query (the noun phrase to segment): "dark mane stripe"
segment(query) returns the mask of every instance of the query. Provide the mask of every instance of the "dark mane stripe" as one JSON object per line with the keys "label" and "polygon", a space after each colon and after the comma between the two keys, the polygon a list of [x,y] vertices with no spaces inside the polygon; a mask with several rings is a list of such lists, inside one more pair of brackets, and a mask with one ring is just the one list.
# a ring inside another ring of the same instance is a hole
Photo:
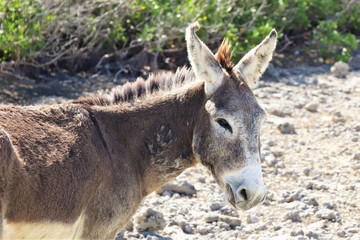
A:
{"label": "dark mane stripe", "polygon": [[135,99],[144,96],[148,94],[152,94],[160,90],[170,90],[182,85],[186,82],[190,82],[195,80],[194,74],[192,70],[186,67],[183,67],[178,69],[175,73],[171,72],[162,72],[154,75],[150,75],[146,81],[142,78],[138,78],[135,82],[128,82],[121,86],[113,88],[109,94],[105,94],[100,96],[80,98],[72,103],[89,105],[91,106],[96,105],[100,106],[113,105],[123,102],[130,102]]}

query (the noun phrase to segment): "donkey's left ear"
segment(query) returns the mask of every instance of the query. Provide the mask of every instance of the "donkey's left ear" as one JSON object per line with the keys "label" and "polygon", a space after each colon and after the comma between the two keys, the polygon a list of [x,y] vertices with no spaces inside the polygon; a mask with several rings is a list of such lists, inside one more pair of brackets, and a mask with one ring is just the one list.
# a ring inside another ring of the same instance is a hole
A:
{"label": "donkey's left ear", "polygon": [[236,70],[245,78],[245,80],[250,87],[256,86],[260,77],[263,74],[272,58],[274,51],[276,47],[277,37],[277,33],[274,28],[267,37],[263,41],[244,56],[234,68]]}
{"label": "donkey's left ear", "polygon": [[205,92],[208,96],[213,94],[218,88],[221,84],[224,78],[224,73],[219,63],[216,59],[214,55],[208,47],[200,40],[196,34],[196,32],[200,27],[199,23],[195,22],[189,26],[186,30],[186,38],[187,48],[189,60],[195,74],[195,77],[200,80],[205,82]]}

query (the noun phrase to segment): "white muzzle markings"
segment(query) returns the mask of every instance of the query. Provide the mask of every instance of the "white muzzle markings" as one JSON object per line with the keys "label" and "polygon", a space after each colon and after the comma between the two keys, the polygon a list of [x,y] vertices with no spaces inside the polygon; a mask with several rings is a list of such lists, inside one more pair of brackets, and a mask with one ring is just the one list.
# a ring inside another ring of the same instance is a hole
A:
{"label": "white muzzle markings", "polygon": [[265,198],[266,194],[266,188],[263,181],[261,169],[261,164],[253,164],[251,165],[247,165],[239,170],[223,173],[222,180],[225,186],[226,197],[228,202],[233,206],[238,209],[247,210],[257,205],[262,202]]}

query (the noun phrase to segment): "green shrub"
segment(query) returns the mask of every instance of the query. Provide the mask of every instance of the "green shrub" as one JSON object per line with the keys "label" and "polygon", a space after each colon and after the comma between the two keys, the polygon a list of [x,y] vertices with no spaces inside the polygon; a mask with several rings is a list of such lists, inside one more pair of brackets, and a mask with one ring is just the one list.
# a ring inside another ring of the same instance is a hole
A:
{"label": "green shrub", "polygon": [[314,44],[317,48],[321,56],[326,58],[330,58],[334,57],[337,60],[347,61],[351,55],[351,51],[357,49],[357,41],[356,37],[352,34],[346,33],[339,33],[338,28],[337,22],[333,21],[324,21],[319,23],[319,24],[314,31]]}
{"label": "green shrub", "polygon": [[233,44],[235,56],[239,56],[257,44],[275,27],[279,33],[279,42],[285,36],[296,43],[307,42],[309,52],[316,50],[320,57],[346,61],[350,58],[351,51],[357,48],[356,34],[360,35],[360,19],[357,15],[360,11],[360,1],[342,0],[226,0],[221,1],[209,0],[151,0],[147,1],[139,0],[128,1],[120,0],[75,0],[57,0],[51,1],[31,0],[0,0],[0,59],[17,60],[25,58],[31,61],[42,61],[43,57],[49,64],[73,56],[80,56],[97,51],[100,55],[126,47],[134,41],[145,41],[147,49],[156,52],[171,48],[184,48],[184,29],[190,22],[199,21],[204,26],[199,32],[200,37],[214,48],[221,42],[223,36],[228,37]]}
{"label": "green shrub", "polygon": [[51,14],[47,14],[45,9],[41,1],[7,0],[0,0],[0,20],[1,24],[0,33],[0,47],[3,53],[0,55],[0,59],[3,58],[7,59],[11,58],[18,59],[23,56],[29,56],[33,51],[37,51],[45,46],[45,29],[49,23],[55,16]]}

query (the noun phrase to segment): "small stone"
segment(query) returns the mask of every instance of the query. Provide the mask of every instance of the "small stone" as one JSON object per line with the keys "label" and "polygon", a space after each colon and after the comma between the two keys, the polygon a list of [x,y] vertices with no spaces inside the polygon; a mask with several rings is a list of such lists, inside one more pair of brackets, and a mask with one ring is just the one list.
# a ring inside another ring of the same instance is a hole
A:
{"label": "small stone", "polygon": [[266,165],[270,167],[274,167],[277,163],[278,162],[273,154],[269,153],[268,154],[264,154],[263,156],[263,160],[266,164]]}
{"label": "small stone", "polygon": [[268,229],[267,225],[265,224],[261,224],[259,227],[259,225],[255,227],[255,229],[253,230],[259,231],[263,231]]}
{"label": "small stone", "polygon": [[194,195],[198,192],[197,191],[194,186],[186,181],[184,181],[179,184],[175,184],[169,183],[162,186],[158,192],[159,193],[161,193],[165,191],[182,194],[189,195]]}
{"label": "small stone", "polygon": [[284,151],[280,149],[274,149],[273,151],[272,149],[272,154],[277,158],[282,157],[284,155]]}
{"label": "small stone", "polygon": [[[277,142],[273,140],[271,140],[267,142],[267,145],[271,147],[278,145],[277,144]],[[359,127],[360,129],[360,126]]]}
{"label": "small stone", "polygon": [[232,217],[223,215],[219,217],[219,220],[226,223],[230,225],[231,228],[235,228],[237,226],[241,226],[241,220],[235,217]]}
{"label": "small stone", "polygon": [[319,104],[315,102],[311,102],[305,105],[305,109],[309,111],[310,112],[317,112],[318,110],[318,108]]}
{"label": "small stone", "polygon": [[311,239],[319,239],[319,234],[318,233],[313,231],[310,231],[306,233],[306,236],[310,238]]}
{"label": "small stone", "polygon": [[206,177],[202,177],[202,176],[198,178],[198,182],[202,183],[206,183]]}
{"label": "small stone", "polygon": [[299,214],[299,211],[289,211],[285,214],[284,219],[286,220],[290,219],[293,222],[301,222],[301,218]]}
{"label": "small stone", "polygon": [[293,124],[291,124],[287,122],[285,123],[279,124],[277,127],[280,131],[282,134],[296,134],[296,132]]}
{"label": "small stone", "polygon": [[199,225],[197,226],[195,231],[198,233],[202,235],[206,235],[213,232],[213,226],[207,226]]}
{"label": "small stone", "polygon": [[355,152],[353,159],[356,160],[360,160],[360,152],[356,153]]}
{"label": "small stone", "polygon": [[275,226],[274,226],[273,230],[274,228],[274,231],[277,231],[281,229],[281,226],[277,226],[279,225]]}
{"label": "small stone", "polygon": [[165,229],[163,228],[167,225],[166,224],[163,214],[150,208],[148,208],[144,213],[140,215],[135,218],[134,226],[135,230],[139,232],[146,231],[155,231]]}
{"label": "small stone", "polygon": [[228,207],[224,207],[220,209],[221,214],[233,217],[238,218],[239,216],[238,212],[233,208]]}
{"label": "small stone", "polygon": [[266,195],[266,199],[270,201],[275,201],[275,196],[273,192],[268,191]]}
{"label": "small stone", "polygon": [[230,225],[227,223],[223,222],[219,222],[218,226],[221,227],[219,228],[227,231],[231,229]]}
{"label": "small stone", "polygon": [[276,116],[281,117],[291,116],[291,115],[293,111],[292,109],[288,108],[281,108],[281,109],[278,107],[274,107],[276,108],[270,108],[268,111],[268,113]]}
{"label": "small stone", "polygon": [[309,175],[311,171],[311,169],[309,168],[305,168],[303,171],[303,172],[305,176],[309,176]]}
{"label": "small stone", "polygon": [[304,194],[300,193],[303,191],[301,190],[294,192],[288,194],[284,196],[283,195],[285,202],[289,203],[295,201],[300,201],[304,196]]}
{"label": "small stone", "polygon": [[327,208],[327,209],[336,210],[337,208],[336,204],[329,202],[325,202],[324,201],[323,206]]}
{"label": "small stone", "polygon": [[184,233],[189,234],[193,234],[195,230],[194,229],[190,224],[183,221],[181,222],[179,223],[181,224],[179,224]]}
{"label": "small stone", "polygon": [[309,240],[309,238],[305,236],[299,236],[295,239],[298,240]]}
{"label": "small stone", "polygon": [[347,235],[345,230],[341,229],[336,232],[337,236],[342,237],[343,238],[347,236],[345,235]]}
{"label": "small stone", "polygon": [[160,240],[157,236],[149,235],[147,235],[146,240]]}
{"label": "small stone", "polygon": [[306,183],[305,187],[306,189],[315,190],[328,190],[328,187],[325,185],[319,182],[314,180],[315,181],[310,181],[307,183]]}
{"label": "small stone", "polygon": [[314,207],[319,206],[319,204],[316,200],[315,198],[311,197],[305,197],[302,199],[302,203],[303,202],[308,205],[314,206],[316,206]]}
{"label": "small stone", "polygon": [[337,219],[337,215],[335,211],[328,209],[321,209],[316,212],[315,216],[321,219],[326,219],[330,221],[336,221]]}
{"label": "small stone", "polygon": [[290,235],[293,236],[299,236],[299,235],[303,236],[304,234],[303,230],[301,229],[295,229],[291,231]]}
{"label": "small stone", "polygon": [[210,206],[211,211],[216,211],[222,208],[224,205],[220,203],[216,202],[214,204],[213,202]]}
{"label": "small stone", "polygon": [[360,162],[356,163],[351,164],[351,168],[356,171],[356,170],[360,170]]}
{"label": "small stone", "polygon": [[133,231],[134,227],[134,225],[132,221],[129,221],[126,226],[125,229],[125,230],[129,231]]}
{"label": "small stone", "polygon": [[358,233],[360,231],[359,228],[355,227],[351,227],[346,229],[349,233]]}
{"label": "small stone", "polygon": [[348,75],[349,71],[349,66],[348,64],[341,61],[337,61],[331,68],[330,71],[335,77],[340,78],[344,78]]}
{"label": "small stone", "polygon": [[211,223],[219,221],[219,216],[217,215],[211,215],[207,217],[206,216],[205,221],[207,223]]}
{"label": "small stone", "polygon": [[360,132],[360,125],[355,126],[354,128],[356,132]]}
{"label": "small stone", "polygon": [[170,197],[172,196],[172,193],[168,191],[164,191],[160,194],[165,197],[167,196]]}
{"label": "small stone", "polygon": [[125,239],[137,239],[141,238],[139,233],[135,232],[126,232],[123,237]]}
{"label": "small stone", "polygon": [[346,119],[345,119],[340,111],[337,111],[333,113],[332,116],[332,122],[337,123],[342,123],[346,122]]}
{"label": "small stone", "polygon": [[253,224],[258,222],[259,220],[259,218],[257,214],[255,213],[250,213],[252,214],[248,214],[247,217],[246,222],[249,224]]}

